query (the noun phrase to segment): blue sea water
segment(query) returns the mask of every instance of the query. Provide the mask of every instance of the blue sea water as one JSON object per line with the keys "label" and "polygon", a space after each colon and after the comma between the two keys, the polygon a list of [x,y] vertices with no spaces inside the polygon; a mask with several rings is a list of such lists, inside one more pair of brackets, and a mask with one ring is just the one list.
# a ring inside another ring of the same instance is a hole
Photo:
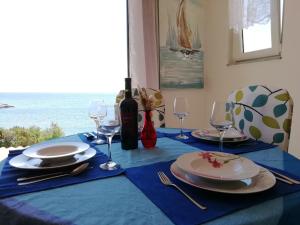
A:
{"label": "blue sea water", "polygon": [[0,103],[5,103],[16,107],[12,108],[0,109],[0,127],[5,128],[9,128],[15,126],[29,127],[34,125],[43,128],[48,128],[52,122],[57,123],[63,130],[66,135],[74,134],[80,132],[92,131],[95,130],[95,124],[88,116],[88,107],[91,100],[98,99],[104,99],[105,103],[110,104],[114,104],[116,94],[86,93],[30,93],[0,93]]}

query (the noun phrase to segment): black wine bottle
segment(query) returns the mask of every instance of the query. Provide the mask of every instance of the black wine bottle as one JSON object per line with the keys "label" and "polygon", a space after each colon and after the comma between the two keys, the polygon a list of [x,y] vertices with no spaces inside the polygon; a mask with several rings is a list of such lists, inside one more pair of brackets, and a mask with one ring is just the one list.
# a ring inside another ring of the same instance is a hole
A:
{"label": "black wine bottle", "polygon": [[136,149],[138,146],[138,105],[136,101],[132,98],[131,85],[131,78],[125,78],[125,97],[120,104],[121,127],[121,145],[122,149],[127,150]]}

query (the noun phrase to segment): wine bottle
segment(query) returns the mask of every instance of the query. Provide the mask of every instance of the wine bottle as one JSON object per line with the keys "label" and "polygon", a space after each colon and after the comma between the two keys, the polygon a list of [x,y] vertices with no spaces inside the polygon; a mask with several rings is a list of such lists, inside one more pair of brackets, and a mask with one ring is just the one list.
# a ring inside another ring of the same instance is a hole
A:
{"label": "wine bottle", "polygon": [[127,150],[136,149],[138,146],[138,105],[136,101],[132,98],[131,85],[131,78],[125,78],[125,98],[121,101],[120,106],[121,128],[121,145],[122,149]]}

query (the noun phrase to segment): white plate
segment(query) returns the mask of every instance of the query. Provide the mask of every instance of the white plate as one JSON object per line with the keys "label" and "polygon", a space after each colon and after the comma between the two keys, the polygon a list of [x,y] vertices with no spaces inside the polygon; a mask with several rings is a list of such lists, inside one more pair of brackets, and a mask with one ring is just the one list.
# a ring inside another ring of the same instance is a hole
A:
{"label": "white plate", "polygon": [[252,161],[248,159],[241,156],[227,153],[220,152],[206,151],[200,151],[184,154],[178,157],[177,162],[178,167],[184,171],[194,175],[210,179],[228,181],[240,180],[255,177],[259,172],[259,167]]}
{"label": "white plate", "polygon": [[224,193],[237,194],[247,194],[261,192],[269,189],[273,187],[276,183],[276,179],[274,175],[270,172],[260,166],[260,170],[259,174],[251,179],[247,179],[238,181],[216,181],[203,178],[187,173],[181,170],[174,161],[170,168],[172,173],[175,177],[183,182],[195,187],[211,191]]}
{"label": "white plate", "polygon": [[30,147],[23,151],[23,154],[28,157],[34,158],[45,159],[51,159],[64,158],[71,157],[76,154],[80,153],[86,150],[90,147],[88,144],[80,142],[71,142],[53,143],[49,143],[45,142],[43,143],[37,144]]}
{"label": "white plate", "polygon": [[[219,137],[219,133],[217,130],[213,129],[204,129],[200,130],[196,130],[192,131],[191,135],[196,138],[209,141],[219,142],[220,138]],[[229,129],[229,130],[225,132],[223,140],[223,142],[227,143],[232,143],[245,141],[249,139],[248,137],[238,132],[237,130],[233,129]]]}
{"label": "white plate", "polygon": [[21,154],[12,158],[9,162],[9,164],[13,167],[21,169],[39,170],[44,169],[53,169],[60,168],[77,164],[85,161],[95,156],[96,152],[96,150],[92,148],[90,148],[82,153],[76,154],[71,158],[69,158],[64,161],[60,161],[56,162],[52,161],[46,161],[46,162],[40,159],[36,158],[31,158]]}

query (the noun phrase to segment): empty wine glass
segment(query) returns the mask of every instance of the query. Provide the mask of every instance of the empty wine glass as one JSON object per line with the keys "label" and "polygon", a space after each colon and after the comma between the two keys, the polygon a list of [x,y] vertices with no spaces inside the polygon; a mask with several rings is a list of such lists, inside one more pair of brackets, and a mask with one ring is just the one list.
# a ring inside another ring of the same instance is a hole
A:
{"label": "empty wine glass", "polygon": [[108,145],[108,161],[100,165],[100,168],[104,170],[114,170],[119,168],[119,164],[115,163],[117,162],[112,161],[111,150],[111,146],[112,140],[114,135],[120,131],[120,122],[118,113],[114,110],[111,111],[113,112],[110,112],[108,117],[104,119],[100,125],[99,130],[100,133],[106,136],[107,141]]}
{"label": "empty wine glass", "polygon": [[178,117],[180,122],[180,129],[181,127],[180,134],[175,138],[182,139],[188,139],[189,137],[183,134],[183,122],[184,118],[188,115],[188,103],[186,98],[184,97],[175,97],[174,101],[173,110],[174,115]]}
{"label": "empty wine glass", "polygon": [[210,118],[210,124],[219,131],[219,136],[220,140],[219,141],[219,145],[220,151],[223,151],[223,138],[225,134],[226,131],[233,126],[233,114],[232,112],[233,108],[233,104],[229,102],[215,101],[214,101]]}
{"label": "empty wine glass", "polygon": [[102,144],[106,142],[100,138],[99,128],[101,123],[106,116],[107,114],[107,109],[104,100],[98,99],[100,100],[95,100],[91,101],[88,109],[88,113],[90,118],[93,119],[96,124],[96,133],[97,139],[90,143],[97,144]]}

